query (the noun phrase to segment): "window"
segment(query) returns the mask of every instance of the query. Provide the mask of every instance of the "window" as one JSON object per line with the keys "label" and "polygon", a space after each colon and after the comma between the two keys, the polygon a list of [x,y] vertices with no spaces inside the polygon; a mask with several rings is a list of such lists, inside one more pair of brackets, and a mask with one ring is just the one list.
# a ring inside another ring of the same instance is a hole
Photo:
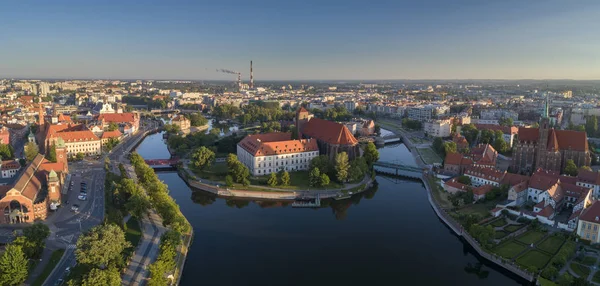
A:
{"label": "window", "polygon": [[590,237],[589,233],[587,234],[586,235],[586,239],[588,239],[588,241]]}
{"label": "window", "polygon": [[594,231],[597,231],[598,230],[598,226],[596,225],[594,225]]}

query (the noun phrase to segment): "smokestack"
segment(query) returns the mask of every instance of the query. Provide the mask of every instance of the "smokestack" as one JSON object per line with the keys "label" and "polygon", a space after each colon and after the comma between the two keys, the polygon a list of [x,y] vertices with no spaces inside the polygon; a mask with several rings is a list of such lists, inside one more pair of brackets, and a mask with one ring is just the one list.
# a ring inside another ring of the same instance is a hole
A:
{"label": "smokestack", "polygon": [[250,63],[250,86],[249,86],[251,90],[253,87],[253,75],[252,60]]}
{"label": "smokestack", "polygon": [[238,85],[239,90],[242,90],[241,74],[242,73],[238,73],[237,83]]}

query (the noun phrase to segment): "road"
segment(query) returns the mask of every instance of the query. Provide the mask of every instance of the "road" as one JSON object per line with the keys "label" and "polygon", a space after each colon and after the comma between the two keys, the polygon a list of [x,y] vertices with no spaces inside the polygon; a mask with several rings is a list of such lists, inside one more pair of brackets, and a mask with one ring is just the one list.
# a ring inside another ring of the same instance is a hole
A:
{"label": "road", "polygon": [[[104,221],[105,210],[104,185],[105,181],[104,160],[106,156],[110,159],[114,168],[118,167],[118,163],[127,152],[143,135],[146,130],[158,127],[158,123],[154,122],[143,123],[141,130],[134,135],[124,139],[122,143],[115,147],[109,155],[105,155],[98,160],[90,161],[86,160],[69,164],[71,176],[72,186],[66,195],[65,204],[47,221],[52,231],[52,236],[48,239],[47,243],[52,244],[57,247],[66,247],[67,251],[43,285],[48,286],[55,285],[56,281],[66,278],[67,273],[65,268],[72,267],[76,264],[75,249],[75,244],[81,233],[85,232]],[[88,187],[88,199],[85,201],[81,201],[77,198],[80,193],[80,182],[86,182]],[[74,203],[79,205],[79,211],[75,213],[70,210]]]}

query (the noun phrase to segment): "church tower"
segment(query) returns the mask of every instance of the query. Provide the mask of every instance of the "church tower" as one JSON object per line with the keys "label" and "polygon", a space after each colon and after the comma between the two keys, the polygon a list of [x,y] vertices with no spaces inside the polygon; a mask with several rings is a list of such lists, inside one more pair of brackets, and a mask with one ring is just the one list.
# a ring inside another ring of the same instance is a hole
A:
{"label": "church tower", "polygon": [[56,156],[57,162],[62,163],[63,163],[63,170],[61,170],[63,176],[68,173],[68,162],[66,146],[64,140],[60,137],[58,137],[55,147],[56,149]]}
{"label": "church tower", "polygon": [[547,153],[548,139],[550,130],[549,109],[548,95],[546,95],[543,113],[540,120],[539,125],[539,136],[537,150],[537,156],[536,160],[535,169],[540,168],[546,168],[547,157]]}

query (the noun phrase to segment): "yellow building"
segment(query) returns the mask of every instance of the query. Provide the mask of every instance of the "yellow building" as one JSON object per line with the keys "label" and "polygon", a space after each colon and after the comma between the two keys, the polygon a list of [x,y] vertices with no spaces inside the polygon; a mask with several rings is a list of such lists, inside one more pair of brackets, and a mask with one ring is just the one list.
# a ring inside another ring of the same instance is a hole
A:
{"label": "yellow building", "polygon": [[597,200],[589,207],[583,210],[581,216],[580,214],[577,230],[577,235],[583,239],[588,240],[593,243],[600,243],[600,204]]}

